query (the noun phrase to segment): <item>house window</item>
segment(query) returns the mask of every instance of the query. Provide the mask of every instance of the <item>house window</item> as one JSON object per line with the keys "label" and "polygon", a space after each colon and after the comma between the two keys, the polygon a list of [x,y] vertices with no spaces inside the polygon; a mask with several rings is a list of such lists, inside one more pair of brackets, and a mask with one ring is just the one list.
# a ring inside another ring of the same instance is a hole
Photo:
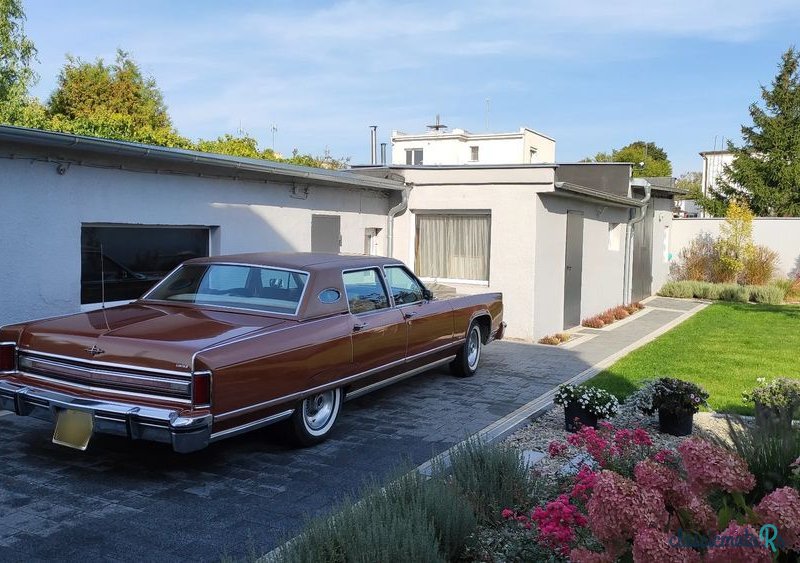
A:
{"label": "house window", "polygon": [[105,226],[81,225],[81,304],[87,304],[137,299],[179,264],[188,259],[209,256],[209,229],[189,227]]}
{"label": "house window", "polygon": [[414,165],[414,166],[423,164],[423,149],[419,148],[415,149],[405,149],[406,159],[406,165]]}
{"label": "house window", "polygon": [[470,149],[470,160],[476,163],[479,159],[479,147],[477,146],[471,146]]}
{"label": "house window", "polygon": [[426,213],[417,215],[416,230],[416,251],[415,270],[420,277],[470,281],[489,281],[490,238],[491,215],[487,213],[479,214],[444,214]]}

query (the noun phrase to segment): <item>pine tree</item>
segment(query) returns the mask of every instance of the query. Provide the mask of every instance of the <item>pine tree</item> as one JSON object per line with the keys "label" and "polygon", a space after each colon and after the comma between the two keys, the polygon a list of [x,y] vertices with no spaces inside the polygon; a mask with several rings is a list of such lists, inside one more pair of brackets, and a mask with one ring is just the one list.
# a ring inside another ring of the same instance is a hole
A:
{"label": "pine tree", "polygon": [[739,198],[746,202],[757,216],[800,216],[800,52],[793,47],[783,54],[779,72],[769,88],[761,86],[763,107],[756,103],[751,104],[749,111],[754,124],[742,127],[743,144],[740,148],[729,142],[728,146],[734,155],[733,163],[725,169],[725,178],[710,192],[708,202],[699,202],[710,211],[719,209],[720,204],[727,206],[732,199]]}

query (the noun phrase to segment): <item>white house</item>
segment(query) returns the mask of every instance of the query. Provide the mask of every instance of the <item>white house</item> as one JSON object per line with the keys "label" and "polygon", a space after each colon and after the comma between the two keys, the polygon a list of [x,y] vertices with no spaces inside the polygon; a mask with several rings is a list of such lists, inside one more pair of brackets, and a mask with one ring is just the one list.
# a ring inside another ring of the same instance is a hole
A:
{"label": "white house", "polygon": [[425,133],[411,134],[393,131],[391,139],[392,149],[391,165],[405,166],[458,165],[531,164],[555,162],[555,140],[531,129],[523,127],[517,132],[503,133],[471,133],[463,129],[446,130],[437,120],[437,125],[429,126],[431,130]]}
{"label": "white house", "polygon": [[[702,168],[701,191],[703,195],[707,195],[710,189],[715,187],[724,174],[725,167],[731,165],[734,159],[733,153],[725,150],[715,150],[711,151],[704,151],[699,153],[703,161]],[[694,200],[683,200],[679,202],[679,206],[685,217],[704,217],[707,215],[695,204]]]}

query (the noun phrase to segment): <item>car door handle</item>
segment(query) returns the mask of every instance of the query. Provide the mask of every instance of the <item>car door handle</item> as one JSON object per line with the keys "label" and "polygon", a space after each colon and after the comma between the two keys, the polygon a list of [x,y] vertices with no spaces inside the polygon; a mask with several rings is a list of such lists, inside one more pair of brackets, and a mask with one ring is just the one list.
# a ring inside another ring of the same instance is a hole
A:
{"label": "car door handle", "polygon": [[358,322],[360,323],[356,323],[353,327],[353,332],[358,332],[362,330],[368,326],[368,322]]}
{"label": "car door handle", "polygon": [[417,315],[417,312],[411,311],[407,312],[404,312],[403,315],[405,319],[409,319]]}

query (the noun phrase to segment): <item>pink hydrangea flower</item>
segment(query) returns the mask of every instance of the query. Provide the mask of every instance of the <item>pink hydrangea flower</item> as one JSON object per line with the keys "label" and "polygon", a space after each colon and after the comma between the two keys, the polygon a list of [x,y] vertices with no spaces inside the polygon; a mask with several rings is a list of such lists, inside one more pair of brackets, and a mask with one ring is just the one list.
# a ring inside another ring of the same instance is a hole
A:
{"label": "pink hydrangea flower", "polygon": [[587,504],[587,511],[589,518],[589,526],[594,535],[605,545],[614,545],[633,538],[636,532],[645,528],[663,528],[669,519],[661,493],[653,489],[645,489],[633,481],[613,472],[603,470],[597,478],[592,495]]}
{"label": "pink hydrangea flower", "polygon": [[598,474],[585,465],[582,465],[576,476],[575,482],[569,496],[573,499],[584,502],[588,501],[590,494],[596,483]]}
{"label": "pink hydrangea flower", "polygon": [[569,555],[569,560],[574,563],[614,563],[617,558],[614,554],[606,551],[602,552],[594,552],[584,548],[578,548],[572,550]]}
{"label": "pink hydrangea flower", "polygon": [[[758,531],[749,525],[742,526],[733,520],[729,525],[720,535],[718,541],[723,545],[708,548],[705,559],[706,563],[772,563],[772,553],[758,541]],[[755,545],[750,547],[740,545],[736,545],[739,538]]]}
{"label": "pink hydrangea flower", "polygon": [[717,489],[733,492],[740,492],[744,493],[752,490],[756,483],[755,478],[750,472],[745,461],[737,455],[700,438],[690,438],[683,441],[678,447],[687,475],[687,479],[692,489],[699,493],[704,493]]}
{"label": "pink hydrangea flower", "polygon": [[670,450],[666,449],[660,449],[655,455],[654,453],[653,459],[659,463],[666,464],[674,463],[676,461],[676,457],[674,452]]}
{"label": "pink hydrangea flower", "polygon": [[537,521],[541,542],[560,551],[565,555],[569,553],[570,544],[575,539],[575,526],[585,526],[587,522],[586,517],[580,513],[577,507],[570,504],[568,495],[561,495],[554,500],[549,502],[543,507],[538,507],[531,515],[532,520]]}
{"label": "pink hydrangea flower", "polygon": [[655,529],[642,529],[635,534],[632,552],[634,563],[666,562],[685,563],[699,563],[701,559],[700,553],[688,547],[670,546],[670,535]]}
{"label": "pink hydrangea flower", "polygon": [[765,496],[755,508],[756,513],[764,524],[774,524],[778,529],[779,534],[786,547],[796,551],[800,551],[800,495],[793,487],[782,487]]}
{"label": "pink hydrangea flower", "polygon": [[514,511],[508,508],[506,508],[502,510],[501,514],[502,518],[507,519],[514,517],[515,513]]}
{"label": "pink hydrangea flower", "polygon": [[548,454],[552,457],[558,457],[562,456],[567,453],[568,448],[568,444],[554,440],[548,444]]}

